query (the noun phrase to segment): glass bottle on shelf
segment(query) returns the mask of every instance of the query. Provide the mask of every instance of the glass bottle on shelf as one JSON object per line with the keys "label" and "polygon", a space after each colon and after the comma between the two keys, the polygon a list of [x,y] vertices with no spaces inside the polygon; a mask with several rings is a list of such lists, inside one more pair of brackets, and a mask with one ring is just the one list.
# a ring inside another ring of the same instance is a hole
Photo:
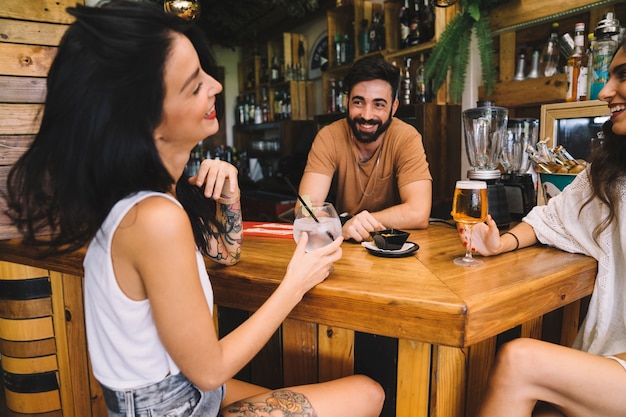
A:
{"label": "glass bottle on shelf", "polygon": [[516,68],[515,74],[513,80],[518,81],[523,80],[526,78],[525,73],[525,69],[526,59],[525,52],[522,48],[519,53]]}
{"label": "glass bottle on shelf", "polygon": [[403,74],[401,82],[401,104],[407,105],[411,104],[412,92],[412,82],[411,78],[410,71],[411,58],[406,57],[405,61]]}
{"label": "glass bottle on shelf", "polygon": [[534,78],[539,78],[540,76],[539,67],[540,55],[540,51],[537,49],[535,49],[532,54],[531,57],[531,67],[529,72],[527,76],[527,78],[531,79]]}
{"label": "glass bottle on shelf", "polygon": [[410,11],[409,0],[404,0],[404,6],[400,9],[399,18],[399,42],[400,48],[404,48],[408,47],[409,26],[410,22]]}
{"label": "glass bottle on shelf", "polygon": [[235,113],[235,117],[236,125],[240,126],[245,124],[244,107],[244,99],[243,95],[240,94],[237,98],[236,102]]}
{"label": "glass bottle on shelf", "polygon": [[384,49],[384,26],[381,31],[380,14],[375,13],[372,19],[372,23],[368,29],[369,35],[369,48],[370,52],[378,51]]}
{"label": "glass bottle on shelf", "polygon": [[608,71],[612,57],[618,46],[618,38],[620,31],[620,25],[618,20],[614,18],[614,14],[610,11],[599,22],[594,32],[595,38],[593,53],[593,69],[592,74],[587,74],[592,77],[590,95],[590,99],[597,99],[600,91],[606,83],[609,75]]}
{"label": "glass bottle on shelf", "polygon": [[275,90],[274,93],[274,107],[273,105],[274,113],[274,117],[273,117],[275,121],[283,119],[282,114],[283,100],[281,91],[279,90]]}
{"label": "glass bottle on shelf", "polygon": [[337,98],[336,83],[334,78],[329,79],[329,92],[328,113],[335,113],[337,110]]}
{"label": "glass bottle on shelf", "polygon": [[364,18],[361,22],[361,29],[359,33],[359,51],[361,55],[369,54],[370,50],[369,37],[368,24],[368,20]]}
{"label": "glass bottle on shelf", "polygon": [[419,32],[419,39],[422,43],[430,41],[434,37],[435,33],[435,20],[434,7],[431,0],[421,0],[421,4],[418,11],[420,29]]}
{"label": "glass bottle on shelf", "polygon": [[341,36],[342,35],[338,33],[336,34],[335,35],[334,45],[335,55],[335,62],[337,66],[342,65],[345,58],[345,50],[343,46],[343,41]]}
{"label": "glass bottle on shelf", "polygon": [[280,77],[280,71],[281,73],[280,67],[280,63],[278,55],[274,55],[272,60],[271,73],[271,82],[274,83],[278,82]]}
{"label": "glass bottle on shelf", "polygon": [[349,33],[344,34],[344,55],[345,59],[344,63],[350,63],[354,61],[354,43]]}
{"label": "glass bottle on shelf", "polygon": [[552,76],[558,73],[558,67],[560,56],[558,45],[558,34],[559,24],[555,21],[551,27],[550,34],[547,42],[543,48],[540,60],[540,74],[547,77]]}
{"label": "glass bottle on shelf", "polygon": [[410,13],[409,22],[409,33],[407,42],[408,46],[414,46],[420,43],[420,30],[419,9],[419,5],[418,0],[412,0],[413,5],[412,9]]}
{"label": "glass bottle on shelf", "polygon": [[250,123],[250,108],[249,95],[245,95],[243,106],[244,125],[246,125]]}
{"label": "glass bottle on shelf", "polygon": [[345,99],[343,85],[343,81],[339,80],[337,84],[337,97],[336,102],[337,112],[343,113],[346,112]]}
{"label": "glass bottle on shelf", "polygon": [[266,123],[270,121],[270,116],[269,105],[269,101],[266,88],[262,88],[262,92],[261,113],[262,123]]}
{"label": "glass bottle on shelf", "polygon": [[424,74],[425,70],[424,58],[424,54],[422,52],[419,57],[419,64],[416,70],[415,81],[415,103],[425,103],[429,101],[429,91]]}
{"label": "glass bottle on shelf", "polygon": [[585,53],[584,47],[585,39],[585,23],[577,23],[575,27],[574,48],[568,59],[566,69],[568,89],[565,98],[566,102],[580,101],[584,92],[581,88],[582,80],[586,89],[586,69],[583,64]]}

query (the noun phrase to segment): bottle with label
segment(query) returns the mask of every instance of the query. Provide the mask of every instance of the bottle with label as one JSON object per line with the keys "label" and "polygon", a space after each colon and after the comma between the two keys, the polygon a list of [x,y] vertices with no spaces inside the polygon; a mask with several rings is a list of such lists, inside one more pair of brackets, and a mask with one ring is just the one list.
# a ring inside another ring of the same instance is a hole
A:
{"label": "bottle with label", "polygon": [[368,20],[364,18],[361,22],[361,29],[359,33],[359,51],[361,55],[369,54],[370,50],[369,37],[368,24]]}
{"label": "bottle with label", "polygon": [[420,28],[419,39],[422,44],[429,41],[434,37],[435,33],[435,19],[434,8],[432,0],[420,0],[421,4],[418,12]]}
{"label": "bottle with label", "polygon": [[337,95],[336,102],[337,112],[343,113],[346,112],[345,99],[343,85],[343,81],[339,79],[337,86],[337,91],[336,89]]}
{"label": "bottle with label", "polygon": [[381,15],[378,13],[374,13],[372,20],[372,23],[369,28],[369,44],[370,52],[378,51],[384,49],[384,27],[381,23]]}
{"label": "bottle with label", "polygon": [[594,100],[598,98],[598,94],[608,80],[609,72],[608,72],[611,60],[618,46],[618,38],[620,31],[619,21],[615,19],[613,13],[609,11],[598,24],[594,32],[595,38],[592,53],[593,56],[592,73],[587,75],[592,77],[590,84],[590,90],[589,99]]}
{"label": "bottle with label", "polygon": [[411,78],[410,71],[411,58],[406,58],[405,61],[404,69],[401,84],[401,104],[407,105],[411,104],[412,92],[412,82]]}
{"label": "bottle with label", "polygon": [[336,103],[337,98],[336,83],[334,77],[329,80],[330,87],[329,85],[329,94],[328,113],[335,113],[337,110],[337,101]]}
{"label": "bottle with label", "polygon": [[424,59],[424,54],[422,53],[419,58],[419,64],[416,70],[415,81],[415,103],[425,103],[429,101],[429,96],[430,92],[427,86],[426,81],[424,74],[425,70]]}
{"label": "bottle with label", "polygon": [[406,48],[408,45],[408,41],[410,18],[410,9],[409,0],[404,0],[404,5],[401,9],[399,15],[399,40],[400,48]]}
{"label": "bottle with label", "polygon": [[421,31],[419,15],[419,0],[414,0],[412,9],[410,13],[409,22],[409,33],[407,42],[408,46],[414,46],[420,44],[420,33]]}
{"label": "bottle with label", "polygon": [[334,46],[335,54],[335,62],[337,66],[341,65],[346,62],[345,61],[345,51],[341,34],[337,33],[338,34],[335,34]]}
{"label": "bottle with label", "polygon": [[568,59],[566,69],[568,88],[565,98],[566,102],[581,101],[581,96],[584,92],[579,90],[583,81],[586,88],[586,69],[583,62],[586,55],[584,47],[585,41],[585,23],[577,23],[575,27],[574,48]]}
{"label": "bottle with label", "polygon": [[557,74],[560,57],[558,42],[558,34],[559,24],[555,21],[552,25],[547,43],[543,48],[540,60],[540,75],[548,77]]}
{"label": "bottle with label", "polygon": [[274,83],[278,82],[280,77],[280,63],[278,55],[274,55],[272,60],[272,64],[270,74],[271,72],[271,77],[270,82]]}

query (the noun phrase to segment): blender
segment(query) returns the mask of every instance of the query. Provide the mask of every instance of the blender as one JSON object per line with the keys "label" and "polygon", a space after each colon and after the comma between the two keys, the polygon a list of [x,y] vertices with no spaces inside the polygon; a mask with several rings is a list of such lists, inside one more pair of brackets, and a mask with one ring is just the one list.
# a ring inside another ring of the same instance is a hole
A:
{"label": "blender", "polygon": [[533,177],[529,171],[531,164],[526,148],[530,147],[535,148],[538,138],[539,119],[531,118],[512,118],[508,120],[507,131],[502,144],[501,163],[505,171],[502,175],[501,180],[505,187],[510,214],[513,219],[520,220],[536,205],[536,195]]}
{"label": "blender", "polygon": [[501,171],[497,168],[500,162],[502,140],[507,134],[508,109],[501,107],[492,106],[488,101],[486,105],[465,110],[462,115],[467,155],[470,168],[467,173],[468,179],[485,181],[487,185],[487,190],[489,205],[489,213],[500,228],[507,228],[511,220],[505,188],[501,181]]}

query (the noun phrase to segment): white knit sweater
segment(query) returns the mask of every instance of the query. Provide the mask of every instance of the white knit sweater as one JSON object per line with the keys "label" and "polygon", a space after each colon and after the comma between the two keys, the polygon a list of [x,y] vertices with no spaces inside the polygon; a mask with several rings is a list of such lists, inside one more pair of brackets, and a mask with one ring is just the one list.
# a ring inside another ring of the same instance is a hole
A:
{"label": "white knit sweater", "polygon": [[[622,215],[626,198],[626,183],[622,182],[620,186],[620,202],[617,210],[618,216],[599,236],[597,240],[593,238],[594,227],[608,215],[608,207],[597,198],[580,210],[591,193],[590,181],[586,170],[558,195],[550,199],[547,205],[535,207],[523,220],[534,228],[535,234],[540,242],[573,253],[581,253],[595,258],[598,262],[598,272],[587,315],[575,340],[573,347],[597,355],[608,356],[626,352],[626,221],[626,216]],[[625,369],[626,362],[618,360]]]}

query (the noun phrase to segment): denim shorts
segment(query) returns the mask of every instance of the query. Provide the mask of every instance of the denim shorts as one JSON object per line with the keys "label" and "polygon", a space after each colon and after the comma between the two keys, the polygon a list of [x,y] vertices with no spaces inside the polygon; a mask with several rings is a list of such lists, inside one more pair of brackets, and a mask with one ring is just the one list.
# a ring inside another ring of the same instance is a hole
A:
{"label": "denim shorts", "polygon": [[183,374],[169,376],[157,383],[135,389],[120,391],[109,389],[101,384],[105,402],[109,411],[109,417],[208,417],[217,416],[225,393],[225,385],[213,391],[203,392],[190,382]]}

